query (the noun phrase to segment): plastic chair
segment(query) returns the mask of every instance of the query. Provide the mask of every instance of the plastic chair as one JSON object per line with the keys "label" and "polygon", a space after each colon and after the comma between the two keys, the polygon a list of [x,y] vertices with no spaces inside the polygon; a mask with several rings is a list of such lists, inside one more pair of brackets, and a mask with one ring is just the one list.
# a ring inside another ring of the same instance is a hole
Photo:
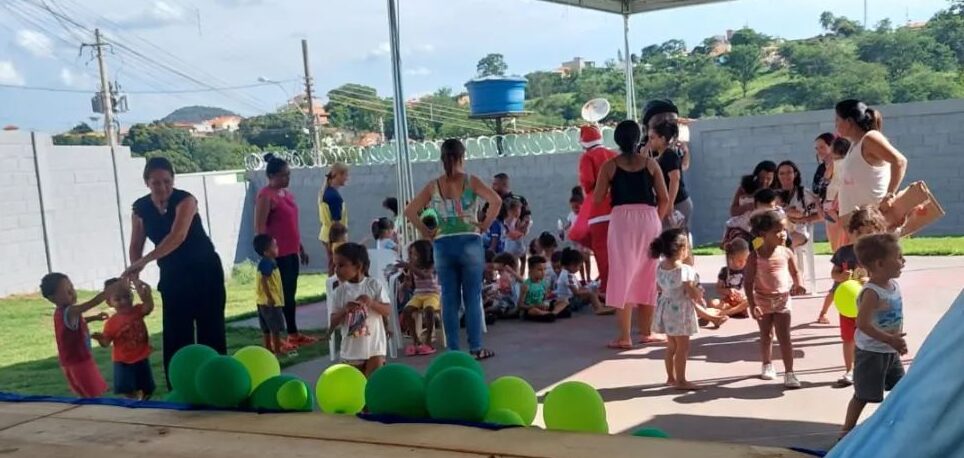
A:
{"label": "plastic chair", "polygon": [[801,274],[806,276],[803,280],[807,287],[809,295],[817,296],[816,285],[815,261],[814,234],[814,226],[812,223],[807,225],[807,229],[809,236],[807,243],[794,249],[794,254],[796,255],[798,268],[801,268]]}
{"label": "plastic chair", "polygon": [[332,362],[336,361],[336,355],[337,349],[335,331],[331,325],[332,306],[331,301],[335,287],[333,286],[338,279],[334,276],[329,276],[326,282],[326,305],[327,327],[329,347],[329,355]]}
{"label": "plastic chair", "polygon": [[[386,270],[399,261],[398,253],[392,250],[382,249],[368,249],[370,264],[369,274],[380,282],[385,291],[390,293],[395,291],[389,287],[389,279],[386,274]],[[389,356],[393,358],[397,358],[397,349],[402,347],[401,332],[398,313],[393,312],[397,309],[396,298],[394,294],[389,294],[393,313],[389,313],[389,324],[392,335],[389,341]]]}

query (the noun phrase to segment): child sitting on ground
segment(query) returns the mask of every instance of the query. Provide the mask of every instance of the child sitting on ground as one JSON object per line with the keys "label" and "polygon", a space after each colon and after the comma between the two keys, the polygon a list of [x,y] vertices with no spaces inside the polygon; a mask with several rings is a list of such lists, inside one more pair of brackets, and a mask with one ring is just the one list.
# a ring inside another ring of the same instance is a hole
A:
{"label": "child sitting on ground", "polygon": [[696,269],[683,262],[688,257],[689,243],[687,231],[681,228],[673,228],[665,231],[650,244],[650,256],[657,259],[662,258],[657,271],[657,282],[660,292],[654,316],[653,332],[667,334],[667,344],[665,364],[668,385],[681,390],[692,390],[700,388],[686,379],[685,373],[690,343],[690,336],[698,334],[697,316],[713,321],[717,326],[728,318],[706,308]]}
{"label": "child sitting on ground", "polygon": [[777,211],[767,211],[753,215],[751,219],[753,235],[762,239],[762,244],[756,251],[751,253],[747,263],[744,284],[751,315],[759,324],[762,366],[761,379],[772,380],[777,376],[772,364],[772,339],[774,331],[778,340],[785,369],[784,387],[793,389],[802,387],[793,370],[793,350],[790,336],[791,322],[791,296],[806,293],[802,287],[794,253],[786,244],[788,237],[785,218]]}
{"label": "child sitting on ground", "polygon": [[719,298],[711,301],[711,307],[719,309],[722,314],[731,317],[748,318],[747,308],[748,304],[744,290],[744,272],[750,253],[749,244],[743,238],[736,238],[726,245],[725,251],[727,264],[719,271],[716,287]]}
{"label": "child sitting on ground", "polygon": [[552,233],[545,231],[530,243],[529,252],[529,256],[539,256],[544,259],[546,263],[545,270],[548,285],[551,291],[558,277],[558,271],[553,267],[552,260],[554,255],[557,251],[558,247],[558,242],[556,238]]}
{"label": "child sitting on ground", "polygon": [[612,314],[616,310],[604,306],[595,292],[584,286],[580,286],[576,280],[575,276],[583,264],[583,254],[574,248],[564,248],[561,252],[555,253],[560,256],[561,271],[555,285],[556,306],[568,305],[568,308],[574,311],[578,311],[587,305],[591,305],[594,313],[598,315],[605,315]]}
{"label": "child sitting on ground", "polygon": [[518,318],[518,293],[522,279],[518,272],[518,259],[508,252],[496,255],[493,259],[493,268],[498,275],[496,292],[484,304],[486,316],[492,315],[498,318]]}
{"label": "child sitting on ground", "polygon": [[375,240],[375,249],[385,249],[394,251],[397,253],[400,249],[396,239],[394,224],[390,218],[384,217],[376,219],[372,224],[371,229],[372,235]]}
{"label": "child sitting on ground", "polygon": [[107,320],[101,333],[94,333],[90,336],[99,342],[102,347],[107,347],[113,344],[112,356],[114,393],[130,399],[143,400],[149,399],[156,389],[149,357],[152,352],[148,332],[144,318],[154,310],[154,304],[150,286],[139,280],[134,280],[134,287],[142,304],[134,305],[130,280],[113,278],[106,281],[104,286],[107,302],[116,312]]}
{"label": "child sitting on ground", "polygon": [[522,284],[519,295],[518,306],[522,319],[539,322],[551,322],[558,318],[571,318],[571,311],[566,302],[550,305],[549,293],[546,281],[546,259],[538,255],[528,258],[529,277]]}
{"label": "child sitting on ground", "polygon": [[[403,262],[399,264],[407,270],[414,283],[414,294],[403,310],[402,317],[413,343],[404,349],[405,356],[426,355],[434,354],[436,351],[433,345],[433,338],[436,315],[441,311],[440,291],[434,266],[433,248],[432,243],[426,240],[417,240],[410,245],[408,251],[409,262]],[[427,332],[424,340],[420,339],[416,315],[422,316],[422,328]]]}
{"label": "child sitting on ground", "polygon": [[256,305],[259,319],[259,323],[263,336],[263,344],[265,348],[280,357],[297,350],[282,343],[281,333],[285,325],[285,319],[283,313],[283,289],[279,268],[276,261],[278,249],[276,240],[267,234],[260,234],[255,237],[253,243],[255,251],[261,258],[257,266],[257,270]]}
{"label": "child sitting on ground", "polygon": [[482,289],[483,307],[486,323],[488,325],[494,324],[498,317],[495,313],[490,313],[489,310],[491,306],[498,297],[499,293],[498,277],[499,277],[498,269],[494,261],[496,254],[493,250],[485,250],[485,264],[483,272],[483,285]]}
{"label": "child sitting on ground", "polygon": [[872,234],[861,238],[856,242],[855,250],[859,263],[868,271],[869,279],[858,297],[857,330],[855,334],[856,347],[854,378],[854,395],[848,406],[843,432],[844,435],[854,428],[866,404],[883,402],[883,392],[892,390],[905,374],[900,358],[908,352],[903,330],[903,312],[901,290],[896,280],[901,274],[904,264],[904,260],[897,236],[892,234]]}
{"label": "child sitting on ground", "polygon": [[786,219],[786,214],[780,205],[782,205],[777,192],[770,188],[764,188],[757,191],[753,196],[755,205],[754,210],[735,217],[728,219],[726,223],[726,232],[724,236],[723,245],[724,250],[729,242],[736,238],[741,238],[751,244],[752,249],[757,248],[752,245],[753,238],[750,221],[753,216],[764,212],[771,211],[776,212],[781,218]]}
{"label": "child sitting on ground", "polygon": [[[867,283],[867,273],[865,269],[860,268],[853,243],[838,248],[830,260],[833,265],[831,275],[835,283],[826,296],[817,322],[823,324],[829,324],[826,314],[834,299],[834,293],[839,284],[852,279]],[[858,240],[861,236],[886,232],[886,220],[874,206],[864,206],[853,212],[847,228],[849,240]],[[839,315],[839,330],[841,339],[845,371],[844,375],[837,381],[839,386],[848,386],[853,383],[852,368],[853,370],[855,347],[854,338],[856,327],[856,319]]]}
{"label": "child sitting on ground", "polygon": [[104,301],[105,293],[101,292],[87,302],[77,304],[77,295],[69,278],[61,273],[49,273],[42,278],[40,288],[43,297],[56,306],[53,316],[59,363],[70,388],[77,396],[84,398],[93,398],[101,396],[108,388],[91,353],[89,333],[87,323],[106,320],[109,316],[103,312],[93,316],[86,317],[82,315]]}
{"label": "child sitting on ground", "polygon": [[333,293],[329,303],[332,308],[330,320],[332,329],[338,328],[341,332],[341,342],[340,355],[342,362],[353,366],[364,372],[367,377],[384,364],[387,351],[387,333],[383,318],[392,312],[388,295],[379,281],[368,276],[367,270],[370,265],[367,249],[361,245],[349,242],[342,245],[334,252],[335,271],[341,284]]}

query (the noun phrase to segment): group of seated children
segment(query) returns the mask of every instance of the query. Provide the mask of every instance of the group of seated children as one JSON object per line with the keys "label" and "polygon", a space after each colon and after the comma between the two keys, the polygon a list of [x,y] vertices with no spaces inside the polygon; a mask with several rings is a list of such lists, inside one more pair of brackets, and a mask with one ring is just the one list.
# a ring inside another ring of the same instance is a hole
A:
{"label": "group of seated children", "polygon": [[[148,400],[156,389],[150,362],[151,347],[144,318],[153,311],[154,305],[150,286],[137,279],[115,278],[105,281],[104,290],[88,301],[78,304],[76,292],[70,279],[62,273],[50,273],[42,278],[40,288],[42,295],[56,306],[54,313],[54,326],[59,362],[69,387],[77,396],[85,398],[99,397],[107,391],[107,386],[93,357],[90,345],[92,338],[104,347],[113,346],[112,352],[114,393],[130,399]],[[93,309],[105,300],[116,311],[111,316],[103,312],[86,318],[83,314]],[[105,321],[102,332],[89,333],[88,322]],[[137,293],[141,303],[134,305],[132,287]]]}

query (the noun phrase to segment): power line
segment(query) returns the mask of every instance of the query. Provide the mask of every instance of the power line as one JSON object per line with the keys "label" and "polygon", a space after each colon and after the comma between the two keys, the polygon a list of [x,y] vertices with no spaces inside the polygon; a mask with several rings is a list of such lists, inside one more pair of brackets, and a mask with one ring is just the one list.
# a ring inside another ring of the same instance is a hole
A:
{"label": "power line", "polygon": [[[251,84],[234,86],[197,89],[152,90],[124,90],[119,92],[130,94],[181,94],[210,92],[247,89],[252,88],[263,87],[274,83],[253,83]],[[5,88],[38,91],[69,93],[79,93],[90,94],[93,90],[63,88],[39,86],[30,86],[7,84],[0,84],[0,87]],[[293,80],[286,80],[287,83]]]}

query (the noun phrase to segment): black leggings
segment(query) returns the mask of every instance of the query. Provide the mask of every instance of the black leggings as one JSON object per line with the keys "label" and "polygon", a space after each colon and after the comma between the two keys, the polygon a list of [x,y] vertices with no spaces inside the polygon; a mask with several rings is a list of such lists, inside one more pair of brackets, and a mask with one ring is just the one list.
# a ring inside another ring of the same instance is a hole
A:
{"label": "black leggings", "polygon": [[222,355],[227,353],[224,316],[226,296],[223,270],[218,259],[216,263],[186,272],[179,272],[171,276],[176,276],[180,282],[170,281],[173,286],[161,289],[163,332],[163,359],[165,374],[168,374],[168,366],[173,355],[180,349],[188,345],[196,343],[209,346]]}
{"label": "black leggings", "polygon": [[289,335],[299,333],[296,321],[296,297],[297,285],[300,269],[300,258],[298,253],[276,258],[281,279],[284,303],[283,309],[286,325],[286,330]]}

